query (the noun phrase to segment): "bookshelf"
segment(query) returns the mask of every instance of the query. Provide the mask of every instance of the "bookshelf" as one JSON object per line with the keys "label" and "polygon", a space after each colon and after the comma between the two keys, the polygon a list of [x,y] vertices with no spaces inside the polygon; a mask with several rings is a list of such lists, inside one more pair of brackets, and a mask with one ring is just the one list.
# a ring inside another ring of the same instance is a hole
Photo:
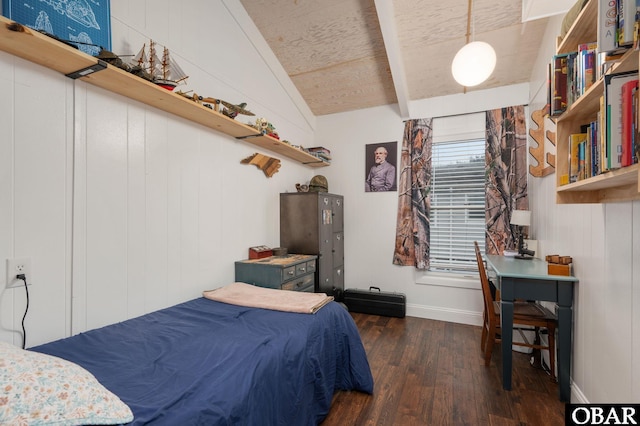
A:
{"label": "bookshelf", "polygon": [[[188,99],[106,63],[106,68],[79,78],[80,80],[194,122],[237,139],[288,158],[313,168],[329,166],[328,163],[304,151],[272,137],[262,134],[252,127],[228,117],[223,114],[198,104]],[[63,43],[24,26],[19,25],[4,16],[0,16],[0,50],[67,75],[99,64],[97,59]]]}
{"label": "bookshelf", "polygon": [[[602,203],[640,200],[640,164],[613,170],[582,180],[568,184],[561,185],[561,177],[569,173],[569,135],[580,132],[580,126],[596,119],[600,106],[600,98],[604,92],[604,81],[601,77],[561,115],[557,118],[556,139],[557,143],[556,162],[556,202],[560,204],[571,203]],[[562,41],[557,44],[557,54],[566,53],[576,50],[578,44],[591,42],[596,40],[597,16],[598,0],[590,0],[578,16],[576,20]],[[630,49],[624,55],[607,73],[618,73],[628,71],[637,71],[639,67],[639,59],[638,50]]]}

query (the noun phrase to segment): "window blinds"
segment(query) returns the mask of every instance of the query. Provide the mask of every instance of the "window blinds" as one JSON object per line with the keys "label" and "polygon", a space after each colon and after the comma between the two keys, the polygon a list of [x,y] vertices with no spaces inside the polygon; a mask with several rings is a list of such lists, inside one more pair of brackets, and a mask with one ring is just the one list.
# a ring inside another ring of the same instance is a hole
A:
{"label": "window blinds", "polygon": [[477,270],[473,241],[477,241],[484,251],[485,225],[485,139],[471,139],[473,140],[438,142],[433,145],[430,242],[431,270],[462,272]]}

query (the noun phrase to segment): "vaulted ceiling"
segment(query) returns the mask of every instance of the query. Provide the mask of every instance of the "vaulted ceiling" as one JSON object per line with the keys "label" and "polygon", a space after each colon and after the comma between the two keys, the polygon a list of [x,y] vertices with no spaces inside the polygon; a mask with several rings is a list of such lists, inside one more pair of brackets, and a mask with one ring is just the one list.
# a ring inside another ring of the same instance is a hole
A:
{"label": "vaulted ceiling", "polygon": [[[497,66],[490,78],[479,86],[465,89],[453,80],[450,67],[455,54],[466,43],[468,0],[239,0],[313,113],[318,116],[389,104],[398,104],[402,113],[410,101],[528,82],[546,26],[548,17],[522,22],[523,0],[474,0],[472,8],[472,40],[487,41],[497,52]],[[555,0],[554,4],[572,2],[568,0]]]}

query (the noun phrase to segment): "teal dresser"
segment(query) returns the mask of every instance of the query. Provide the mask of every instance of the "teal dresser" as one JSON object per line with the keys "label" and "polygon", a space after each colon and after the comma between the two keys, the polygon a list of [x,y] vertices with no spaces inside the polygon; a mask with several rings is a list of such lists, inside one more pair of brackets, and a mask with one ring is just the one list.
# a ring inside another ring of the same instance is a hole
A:
{"label": "teal dresser", "polygon": [[283,256],[273,256],[260,259],[250,259],[235,262],[235,281],[265,287],[286,290],[314,292],[314,287],[317,256],[313,255],[291,254]]}

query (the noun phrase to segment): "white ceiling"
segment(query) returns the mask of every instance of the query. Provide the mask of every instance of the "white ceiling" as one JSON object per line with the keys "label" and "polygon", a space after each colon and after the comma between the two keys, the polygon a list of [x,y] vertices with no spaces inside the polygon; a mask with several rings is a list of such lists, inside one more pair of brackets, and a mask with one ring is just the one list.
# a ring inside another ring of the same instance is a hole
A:
{"label": "white ceiling", "polygon": [[316,116],[397,103],[403,116],[407,116],[410,101],[528,82],[548,20],[547,16],[565,12],[575,0],[475,0],[473,4],[471,40],[490,42],[497,54],[497,66],[490,78],[479,86],[465,89],[454,81],[450,71],[450,65],[456,53],[466,42],[468,0],[239,0],[312,112]]}

